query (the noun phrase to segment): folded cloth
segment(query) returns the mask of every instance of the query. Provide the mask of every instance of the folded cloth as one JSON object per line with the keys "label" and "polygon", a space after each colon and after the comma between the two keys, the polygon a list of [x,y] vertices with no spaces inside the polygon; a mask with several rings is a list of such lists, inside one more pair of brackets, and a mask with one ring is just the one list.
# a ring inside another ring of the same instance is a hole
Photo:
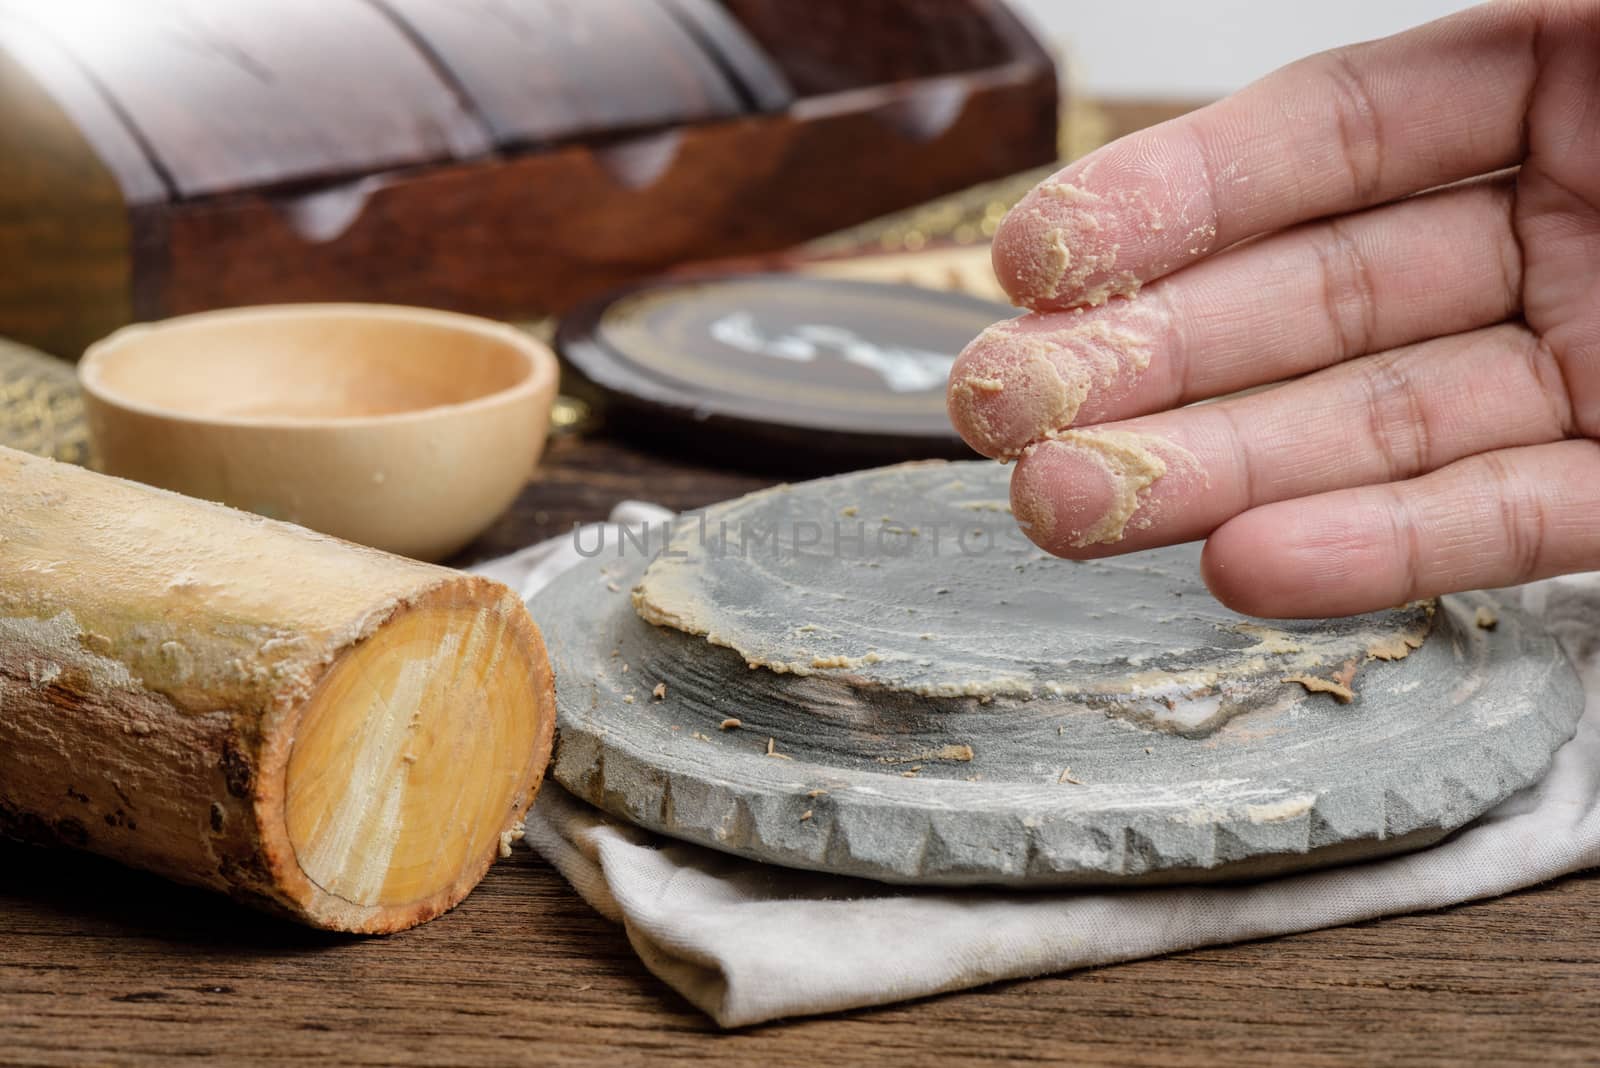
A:
{"label": "folded cloth", "polygon": [[[893,1002],[982,984],[1423,910],[1501,894],[1600,864],[1600,572],[1538,583],[1507,593],[1554,631],[1583,676],[1588,702],[1575,737],[1558,751],[1548,775],[1438,845],[1409,855],[1247,884],[1096,891],[1002,891],[914,889],[760,864],[630,827],[547,783],[527,822],[527,839],[597,911],[622,925],[645,966],[724,1027]],[[530,596],[539,588],[618,531],[616,524],[659,523],[670,515],[656,506],[624,501],[607,525],[598,524],[477,568]]]}

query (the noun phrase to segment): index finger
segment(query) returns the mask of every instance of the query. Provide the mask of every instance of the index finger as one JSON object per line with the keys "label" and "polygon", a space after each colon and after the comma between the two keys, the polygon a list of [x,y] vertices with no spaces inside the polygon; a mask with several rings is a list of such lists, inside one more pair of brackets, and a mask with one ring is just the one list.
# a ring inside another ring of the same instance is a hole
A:
{"label": "index finger", "polygon": [[1534,52],[1540,13],[1533,7],[1491,3],[1386,39],[1319,54],[1289,65],[1220,102],[1119,140],[1069,166],[1038,185],[1006,216],[993,241],[995,275],[1017,304],[1037,311],[1099,305],[1234,242],[1311,219],[1342,213],[1510,166],[1525,155],[1523,117],[1536,75]]}

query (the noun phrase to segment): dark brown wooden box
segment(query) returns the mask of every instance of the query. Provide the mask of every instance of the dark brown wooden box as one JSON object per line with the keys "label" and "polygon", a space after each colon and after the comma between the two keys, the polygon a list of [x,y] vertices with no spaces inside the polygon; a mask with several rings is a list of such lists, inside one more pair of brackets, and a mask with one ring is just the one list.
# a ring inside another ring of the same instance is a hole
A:
{"label": "dark brown wooden box", "polygon": [[585,296],[686,260],[772,250],[983,180],[1040,164],[1055,156],[1057,87],[1049,57],[998,0],[0,0],[0,333],[66,356],[124,322],[244,303],[341,299],[417,303],[511,318],[560,311]]}

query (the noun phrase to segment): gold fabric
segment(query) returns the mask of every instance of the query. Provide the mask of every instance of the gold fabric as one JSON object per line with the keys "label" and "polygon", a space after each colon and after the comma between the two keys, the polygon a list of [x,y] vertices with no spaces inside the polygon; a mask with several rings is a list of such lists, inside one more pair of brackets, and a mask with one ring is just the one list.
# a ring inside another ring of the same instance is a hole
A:
{"label": "gold fabric", "polygon": [[89,460],[89,444],[82,401],[72,364],[0,338],[0,444],[68,462],[82,464]]}

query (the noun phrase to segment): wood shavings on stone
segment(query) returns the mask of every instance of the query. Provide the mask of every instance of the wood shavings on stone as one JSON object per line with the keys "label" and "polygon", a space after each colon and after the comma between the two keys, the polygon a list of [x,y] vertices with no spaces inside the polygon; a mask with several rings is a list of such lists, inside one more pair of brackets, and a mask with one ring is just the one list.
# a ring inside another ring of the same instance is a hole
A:
{"label": "wood shavings on stone", "polygon": [[1304,794],[1274,802],[1245,805],[1246,816],[1250,822],[1255,824],[1284,822],[1302,817],[1309,813],[1315,805],[1318,796],[1314,794]]}
{"label": "wood shavings on stone", "polygon": [[1426,634],[1395,634],[1384,638],[1372,644],[1368,649],[1368,659],[1391,661],[1402,660],[1411,654],[1415,649],[1420,648],[1425,638]]}
{"label": "wood shavings on stone", "polygon": [[916,763],[930,761],[971,762],[975,754],[971,745],[964,744],[948,744],[935,749],[904,757],[877,757],[878,762],[885,764]]}
{"label": "wood shavings on stone", "polygon": [[1348,684],[1312,675],[1301,674],[1284,677],[1283,682],[1300,684],[1310,693],[1326,693],[1332,696],[1341,704],[1347,704],[1353,701],[1355,694]]}
{"label": "wood shavings on stone", "polygon": [[824,656],[818,656],[813,658],[810,663],[810,667],[821,670],[840,669],[852,669],[867,665],[879,663],[882,659],[881,653],[869,652],[860,657],[852,657],[844,655]]}

